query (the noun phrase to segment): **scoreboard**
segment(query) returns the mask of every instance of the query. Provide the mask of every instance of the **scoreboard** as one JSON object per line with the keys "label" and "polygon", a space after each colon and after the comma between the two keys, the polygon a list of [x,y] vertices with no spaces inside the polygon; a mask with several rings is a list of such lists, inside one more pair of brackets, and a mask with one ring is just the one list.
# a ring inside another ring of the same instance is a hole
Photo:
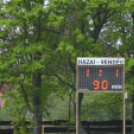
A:
{"label": "scoreboard", "polygon": [[77,58],[76,71],[76,89],[77,87],[76,94],[76,134],[79,134],[79,114],[80,116],[79,101],[80,97],[79,96],[81,92],[103,92],[108,93],[106,92],[112,93],[110,92],[117,93],[123,93],[123,127],[122,133],[125,134],[126,130],[125,120],[125,59],[123,58],[108,58],[103,57],[99,58],[79,57]]}
{"label": "scoreboard", "polygon": [[103,92],[107,91],[111,91],[115,92],[117,91],[124,92],[125,88],[124,84],[125,82],[125,59],[123,58],[98,58],[78,57],[77,60],[77,69],[76,73],[77,81],[77,90],[80,91],[103,91]]}

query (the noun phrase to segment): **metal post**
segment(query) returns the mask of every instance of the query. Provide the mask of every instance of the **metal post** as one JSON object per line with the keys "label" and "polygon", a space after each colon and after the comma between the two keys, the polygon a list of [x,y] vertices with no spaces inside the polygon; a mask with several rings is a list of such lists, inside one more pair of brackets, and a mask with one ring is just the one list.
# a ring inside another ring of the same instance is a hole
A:
{"label": "metal post", "polygon": [[123,92],[123,134],[127,133],[126,132],[126,128],[125,117],[125,92]]}
{"label": "metal post", "polygon": [[80,92],[76,91],[76,134],[79,134],[79,103],[78,105],[79,99],[79,93]]}

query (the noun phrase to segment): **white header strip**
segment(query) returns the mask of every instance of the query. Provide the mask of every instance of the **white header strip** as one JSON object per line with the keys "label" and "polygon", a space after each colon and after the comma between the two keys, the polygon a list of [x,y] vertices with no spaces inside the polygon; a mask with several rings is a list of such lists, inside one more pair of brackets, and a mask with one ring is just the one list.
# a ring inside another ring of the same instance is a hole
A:
{"label": "white header strip", "polygon": [[125,59],[123,58],[77,58],[77,64],[80,65],[124,65],[125,63]]}

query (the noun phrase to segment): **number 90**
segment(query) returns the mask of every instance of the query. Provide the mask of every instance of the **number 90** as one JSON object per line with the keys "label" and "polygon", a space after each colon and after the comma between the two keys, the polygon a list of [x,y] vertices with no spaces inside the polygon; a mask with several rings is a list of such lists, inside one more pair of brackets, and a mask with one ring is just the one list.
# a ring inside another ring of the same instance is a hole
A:
{"label": "number 90", "polygon": [[[101,83],[101,89],[103,90],[107,90],[108,86],[108,81],[107,80],[103,80]],[[98,90],[100,87],[100,81],[99,80],[95,80],[93,81],[94,89],[94,90]]]}

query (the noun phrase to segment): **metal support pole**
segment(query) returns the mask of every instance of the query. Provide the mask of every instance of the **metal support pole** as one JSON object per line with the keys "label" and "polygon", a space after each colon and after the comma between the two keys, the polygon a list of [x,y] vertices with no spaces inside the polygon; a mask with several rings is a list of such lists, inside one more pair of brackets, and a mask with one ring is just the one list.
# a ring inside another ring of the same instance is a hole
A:
{"label": "metal support pole", "polygon": [[79,100],[79,93],[80,92],[76,91],[76,134],[79,134],[79,102],[78,104]]}
{"label": "metal support pole", "polygon": [[123,92],[123,134],[126,134],[126,129],[125,116],[125,92]]}

